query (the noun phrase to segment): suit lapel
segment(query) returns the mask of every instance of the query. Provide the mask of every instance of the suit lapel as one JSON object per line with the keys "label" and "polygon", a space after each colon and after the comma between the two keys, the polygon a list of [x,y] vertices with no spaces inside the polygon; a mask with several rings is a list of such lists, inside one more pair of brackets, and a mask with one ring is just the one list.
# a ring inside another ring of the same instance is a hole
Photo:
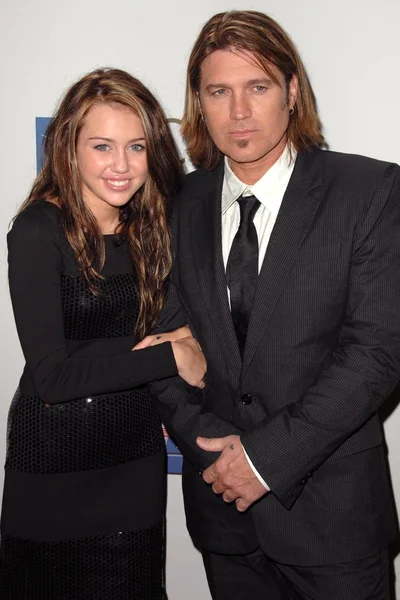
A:
{"label": "suit lapel", "polygon": [[239,378],[242,363],[229,306],[222,252],[221,216],[221,197],[224,171],[222,163],[213,173],[213,184],[202,199],[196,204],[191,216],[190,222],[192,247],[196,270],[204,302],[218,338],[221,351],[227,353],[228,363]]}
{"label": "suit lapel", "polygon": [[284,287],[288,275],[296,259],[298,251],[311,226],[320,201],[322,151],[318,150],[300,152],[297,157],[295,166],[271,235],[260,274],[253,305],[247,336],[243,360],[242,377],[246,373],[253,356],[265,333],[266,328]]}

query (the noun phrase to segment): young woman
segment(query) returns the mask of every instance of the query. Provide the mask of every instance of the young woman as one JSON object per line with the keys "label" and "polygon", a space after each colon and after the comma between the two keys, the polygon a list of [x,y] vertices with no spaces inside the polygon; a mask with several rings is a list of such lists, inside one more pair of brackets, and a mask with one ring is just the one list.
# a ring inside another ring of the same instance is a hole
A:
{"label": "young woman", "polygon": [[173,341],[133,352],[132,347],[154,327],[164,301],[171,260],[168,226],[170,199],[180,186],[182,175],[180,161],[163,112],[152,94],[137,80],[122,70],[102,69],[89,74],[68,89],[46,133],[44,165],[8,236],[10,289],[17,328],[26,361],[26,365],[10,412],[4,496],[1,526],[0,597],[9,600],[161,600],[165,598],[164,579],[165,448],[160,424],[144,385],[150,381],[180,374],[189,384],[201,387],[206,364],[196,342],[182,329],[169,338]]}

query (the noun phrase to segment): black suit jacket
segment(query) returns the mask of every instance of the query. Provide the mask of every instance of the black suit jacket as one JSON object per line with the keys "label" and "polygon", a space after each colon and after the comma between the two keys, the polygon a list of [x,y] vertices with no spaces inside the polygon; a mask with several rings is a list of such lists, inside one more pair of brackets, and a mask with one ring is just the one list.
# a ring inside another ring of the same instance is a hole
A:
{"label": "black suit jacket", "polygon": [[[183,483],[188,527],[195,543],[215,552],[247,553],[259,545],[275,560],[298,565],[312,565],[346,561],[369,555],[386,546],[396,533],[377,409],[400,378],[400,167],[363,157],[312,149],[299,153],[265,255],[254,300],[243,359],[241,359],[229,309],[221,243],[221,199],[223,164],[213,171],[198,171],[189,175],[177,204],[175,229],[176,261],[172,280],[193,332],[202,346],[209,364],[204,391],[187,387],[179,378],[159,382],[153,387],[160,415],[185,456]],[[238,432],[249,457],[272,491],[242,515],[233,506],[227,506],[203,481],[198,473],[216,458],[195,446],[196,435],[218,437]],[[177,307],[172,293],[164,314],[164,327],[176,325]]]}

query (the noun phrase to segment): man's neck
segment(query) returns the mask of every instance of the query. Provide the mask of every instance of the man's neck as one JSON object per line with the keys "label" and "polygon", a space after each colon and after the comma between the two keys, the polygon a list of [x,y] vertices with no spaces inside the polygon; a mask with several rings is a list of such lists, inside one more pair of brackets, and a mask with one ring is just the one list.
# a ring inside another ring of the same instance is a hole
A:
{"label": "man's neck", "polygon": [[233,172],[239,180],[248,185],[253,185],[262,178],[265,173],[277,162],[285,149],[287,141],[285,135],[275,147],[262,157],[256,161],[245,163],[238,163],[229,158],[229,165]]}

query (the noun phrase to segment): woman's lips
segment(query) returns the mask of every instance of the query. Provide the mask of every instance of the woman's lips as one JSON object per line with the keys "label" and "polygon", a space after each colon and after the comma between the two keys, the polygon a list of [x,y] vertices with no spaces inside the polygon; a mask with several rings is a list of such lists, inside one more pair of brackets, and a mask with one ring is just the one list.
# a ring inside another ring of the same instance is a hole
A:
{"label": "woman's lips", "polygon": [[110,189],[114,191],[125,191],[129,188],[130,180],[128,179],[121,180],[113,179],[104,179],[105,185]]}

